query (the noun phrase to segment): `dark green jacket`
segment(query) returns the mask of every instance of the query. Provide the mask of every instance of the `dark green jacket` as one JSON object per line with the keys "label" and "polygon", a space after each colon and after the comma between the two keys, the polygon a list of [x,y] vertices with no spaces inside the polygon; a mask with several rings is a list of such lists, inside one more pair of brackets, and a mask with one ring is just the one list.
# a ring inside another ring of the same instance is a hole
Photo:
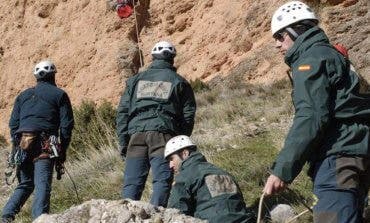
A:
{"label": "dark green jacket", "polygon": [[175,176],[174,182],[169,199],[168,207],[178,209],[184,214],[207,220],[212,223],[222,222],[223,223],[230,223],[255,222],[254,215],[248,211],[245,205],[242,194],[239,189],[239,187],[232,176],[226,172],[206,161],[205,157],[200,152],[193,152],[181,165],[179,174]]}
{"label": "dark green jacket", "polygon": [[176,73],[176,69],[169,63],[163,60],[154,60],[148,69],[128,79],[126,83],[126,88],[121,98],[116,119],[117,125],[117,132],[121,146],[127,145],[129,136],[137,132],[155,131],[177,135],[183,134],[190,136],[193,130],[196,105],[194,94],[190,84],[182,77]]}
{"label": "dark green jacket", "polygon": [[339,154],[369,156],[369,143],[370,137],[368,124],[370,120],[370,97],[360,92],[359,76],[350,68],[350,63],[330,45],[327,36],[319,27],[313,27],[297,38],[293,46],[288,51],[285,57],[285,62],[292,68],[293,82],[293,102],[295,109],[293,124],[286,139],[285,144],[272,168],[273,174],[277,176],[286,182],[291,182],[299,173],[306,162],[313,163],[330,155]]}

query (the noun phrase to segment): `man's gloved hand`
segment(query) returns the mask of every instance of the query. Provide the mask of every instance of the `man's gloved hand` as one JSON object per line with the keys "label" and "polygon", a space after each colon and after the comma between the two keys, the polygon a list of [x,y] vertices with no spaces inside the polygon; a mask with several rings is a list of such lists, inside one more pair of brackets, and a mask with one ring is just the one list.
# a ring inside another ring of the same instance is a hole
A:
{"label": "man's gloved hand", "polygon": [[65,172],[65,168],[63,163],[61,163],[58,159],[55,164],[55,169],[57,173],[57,180],[61,180],[62,176]]}
{"label": "man's gloved hand", "polygon": [[120,152],[120,154],[123,161],[127,160],[126,159],[127,149],[127,145],[121,145],[119,146]]}
{"label": "man's gloved hand", "polygon": [[62,148],[59,153],[58,162],[62,164],[66,161],[66,149],[64,149]]}

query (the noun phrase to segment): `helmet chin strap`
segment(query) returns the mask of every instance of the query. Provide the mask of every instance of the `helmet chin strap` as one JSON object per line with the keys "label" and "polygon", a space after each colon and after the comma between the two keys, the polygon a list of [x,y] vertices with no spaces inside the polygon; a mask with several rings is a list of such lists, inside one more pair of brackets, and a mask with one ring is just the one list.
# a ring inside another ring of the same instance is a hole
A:
{"label": "helmet chin strap", "polygon": [[[290,36],[294,42],[302,32],[299,28],[295,30],[291,27],[286,27],[285,29],[290,35]],[[309,29],[317,25],[318,24],[313,21],[309,20],[303,20],[305,21],[301,21],[298,25],[300,25],[305,28],[303,32],[304,32]],[[296,30],[298,30],[298,34],[297,32]]]}
{"label": "helmet chin strap", "polygon": [[288,27],[287,26],[286,31],[290,33],[293,38],[294,41],[297,37],[298,39],[298,34],[295,30],[290,27]]}

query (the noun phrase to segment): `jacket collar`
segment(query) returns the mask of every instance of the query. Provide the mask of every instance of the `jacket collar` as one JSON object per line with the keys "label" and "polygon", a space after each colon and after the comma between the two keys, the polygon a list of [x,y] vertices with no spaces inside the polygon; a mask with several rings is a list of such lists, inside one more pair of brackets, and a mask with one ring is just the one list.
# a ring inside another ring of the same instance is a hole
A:
{"label": "jacket collar", "polygon": [[165,60],[157,59],[153,60],[153,61],[149,67],[149,69],[170,69],[176,71],[176,69],[172,64]]}
{"label": "jacket collar", "polygon": [[325,34],[318,26],[315,26],[308,30],[297,38],[293,45],[287,52],[285,56],[285,63],[289,66],[295,62],[302,54],[312,46],[315,44],[320,42],[329,43],[328,37]]}
{"label": "jacket collar", "polygon": [[203,162],[207,162],[207,161],[204,155],[197,151],[193,151],[188,158],[181,163],[180,171],[181,171],[187,167],[195,164]]}
{"label": "jacket collar", "polygon": [[55,78],[50,78],[48,79],[38,79],[37,81],[37,85],[41,85],[48,84],[55,86],[56,86]]}

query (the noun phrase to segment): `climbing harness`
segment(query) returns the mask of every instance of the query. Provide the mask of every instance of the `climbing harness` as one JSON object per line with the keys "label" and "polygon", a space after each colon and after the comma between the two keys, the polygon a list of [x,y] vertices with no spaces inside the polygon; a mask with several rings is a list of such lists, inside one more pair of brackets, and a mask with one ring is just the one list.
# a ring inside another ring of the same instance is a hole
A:
{"label": "climbing harness", "polygon": [[48,134],[43,132],[42,134],[41,132],[41,146],[42,144],[41,150],[41,154],[34,159],[33,160],[34,162],[40,159],[46,159],[50,158],[51,159],[55,159],[59,158],[59,155],[61,151],[61,147],[59,142],[57,136],[53,135],[48,135]]}
{"label": "climbing harness", "polygon": [[[63,163],[58,160],[61,149],[60,143],[58,142],[58,138],[54,135],[49,135],[51,136],[44,135],[43,145],[42,149],[44,154],[48,155],[50,159],[55,159],[55,170],[57,174],[56,178],[58,179],[56,180],[61,180],[63,174],[67,173],[67,174],[71,181],[77,198],[78,202],[81,203],[81,200],[79,196],[76,184],[69,173],[65,167]],[[42,154],[38,157],[41,158]]]}
{"label": "climbing harness", "polygon": [[50,149],[51,151],[50,156],[51,160],[53,158],[57,158],[59,157],[59,153],[58,150],[60,150],[60,143],[59,145],[58,140],[56,136],[55,135],[51,135],[49,138],[50,142]]}

